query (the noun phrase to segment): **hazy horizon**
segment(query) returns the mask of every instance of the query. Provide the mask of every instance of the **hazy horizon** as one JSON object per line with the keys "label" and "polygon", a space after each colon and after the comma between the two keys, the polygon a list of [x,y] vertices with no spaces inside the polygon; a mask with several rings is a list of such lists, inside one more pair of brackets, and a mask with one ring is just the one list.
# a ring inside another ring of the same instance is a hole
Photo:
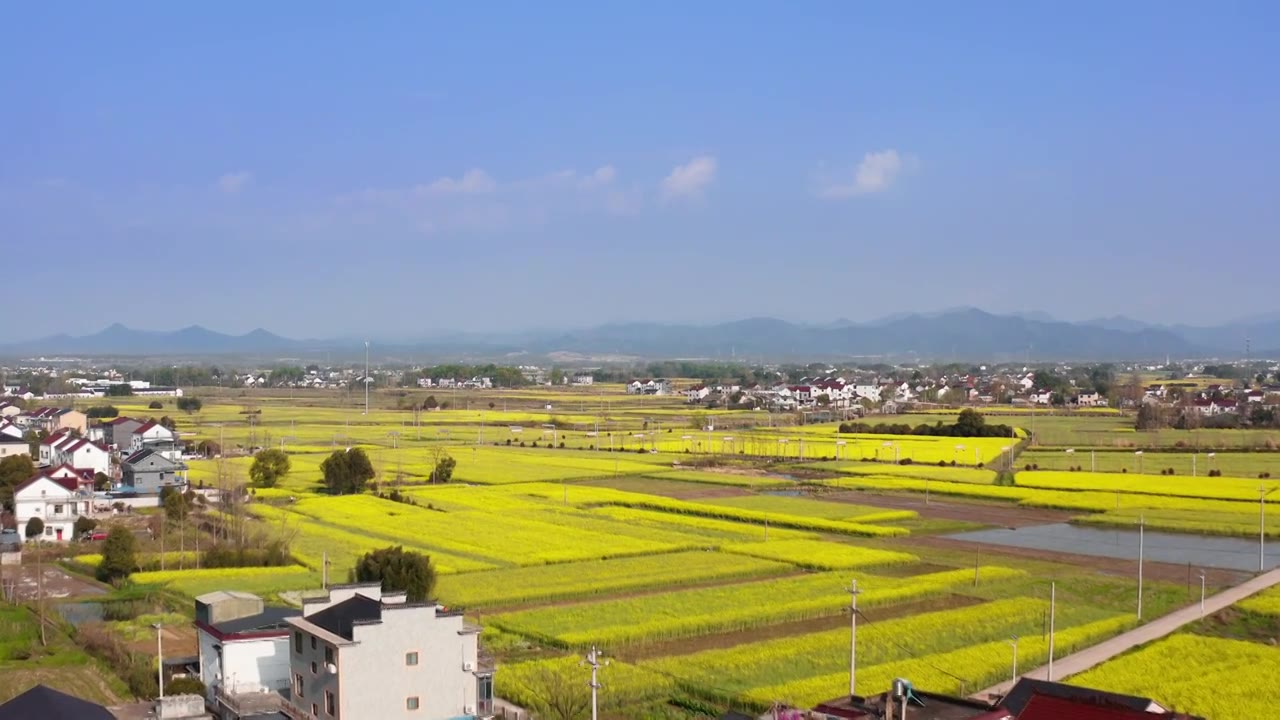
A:
{"label": "hazy horizon", "polygon": [[633,322],[704,324],[764,316],[814,324],[973,305],[997,314],[1040,311],[1071,322],[1120,314],[1152,323],[1206,325],[1278,310],[1264,270],[1279,261],[1280,93],[1272,77],[1280,55],[1268,32],[1280,18],[1280,6],[1262,2],[1217,6],[1086,2],[1069,8],[1008,4],[918,8],[837,3],[704,5],[447,7],[419,5],[336,8],[292,3],[203,7],[150,3],[125,6],[13,7],[0,82],[9,110],[0,115],[0,226],[12,298],[31,311],[0,314],[0,336],[17,340],[94,333],[115,322],[148,330],[198,325],[235,335],[259,327],[292,338],[416,338],[450,331],[503,332]]}

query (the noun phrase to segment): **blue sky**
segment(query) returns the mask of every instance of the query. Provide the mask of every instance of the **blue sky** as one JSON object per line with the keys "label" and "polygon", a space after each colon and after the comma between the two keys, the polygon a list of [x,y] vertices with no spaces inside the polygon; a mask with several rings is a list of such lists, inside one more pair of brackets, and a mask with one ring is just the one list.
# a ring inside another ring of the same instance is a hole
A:
{"label": "blue sky", "polygon": [[1274,36],[1280,11],[1273,3],[727,3],[373,3],[235,3],[9,4],[0,63],[0,236],[14,307],[0,315],[0,337],[92,332],[112,322],[161,330],[196,323],[237,333],[259,326],[292,336],[420,337],[445,329],[499,330],[581,326],[613,321],[707,322],[763,315],[818,322],[972,305],[995,311],[1043,310],[1068,320],[1121,313],[1154,321],[1206,322],[1280,309],[1271,275],[1280,258],[1280,51]]}

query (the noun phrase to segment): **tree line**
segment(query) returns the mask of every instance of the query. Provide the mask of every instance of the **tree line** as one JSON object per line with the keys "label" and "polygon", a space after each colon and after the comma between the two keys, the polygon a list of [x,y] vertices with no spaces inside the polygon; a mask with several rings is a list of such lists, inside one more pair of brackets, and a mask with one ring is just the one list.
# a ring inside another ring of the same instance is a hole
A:
{"label": "tree line", "polygon": [[872,424],[857,422],[840,423],[839,433],[957,437],[1013,437],[1015,433],[1014,427],[1003,424],[986,424],[984,417],[974,409],[961,410],[956,422],[949,424],[938,421],[932,425],[923,422],[913,427],[906,423],[882,423]]}

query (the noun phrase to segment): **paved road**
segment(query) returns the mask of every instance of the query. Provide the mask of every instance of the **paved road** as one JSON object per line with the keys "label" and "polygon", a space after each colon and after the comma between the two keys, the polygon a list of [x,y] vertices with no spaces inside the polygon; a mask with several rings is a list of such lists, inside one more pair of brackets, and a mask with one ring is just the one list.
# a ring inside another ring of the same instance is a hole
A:
{"label": "paved road", "polygon": [[[1060,680],[1089,669],[1133,648],[1164,637],[1192,622],[1202,618],[1199,601],[1188,606],[1082,651],[1056,659],[1054,663],[1054,679]],[[1280,568],[1255,577],[1240,584],[1207,598],[1205,602],[1205,615],[1211,615],[1241,600],[1280,583]],[[994,695],[1004,696],[1013,685],[1010,680],[978,692],[974,697],[984,698]],[[1048,667],[1042,666],[1021,676],[1036,679],[1047,679]]]}

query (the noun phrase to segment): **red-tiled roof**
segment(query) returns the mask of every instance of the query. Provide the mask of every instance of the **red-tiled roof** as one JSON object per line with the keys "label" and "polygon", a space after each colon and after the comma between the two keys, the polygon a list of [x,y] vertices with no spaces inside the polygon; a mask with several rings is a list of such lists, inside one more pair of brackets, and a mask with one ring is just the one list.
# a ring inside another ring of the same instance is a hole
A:
{"label": "red-tiled roof", "polygon": [[24,489],[36,483],[42,479],[47,479],[70,491],[74,491],[78,489],[79,483],[78,479],[73,477],[53,477],[46,473],[40,473],[18,484],[14,489],[15,494]]}
{"label": "red-tiled roof", "polygon": [[1171,716],[1154,714],[1139,710],[1113,705],[1092,704],[1084,701],[1059,698],[1047,695],[1035,694],[1018,716],[1018,720],[1154,720],[1162,717],[1167,718]]}
{"label": "red-tiled roof", "polygon": [[160,425],[156,422],[152,421],[148,421],[135,430],[133,434],[143,434],[154,428]]}

